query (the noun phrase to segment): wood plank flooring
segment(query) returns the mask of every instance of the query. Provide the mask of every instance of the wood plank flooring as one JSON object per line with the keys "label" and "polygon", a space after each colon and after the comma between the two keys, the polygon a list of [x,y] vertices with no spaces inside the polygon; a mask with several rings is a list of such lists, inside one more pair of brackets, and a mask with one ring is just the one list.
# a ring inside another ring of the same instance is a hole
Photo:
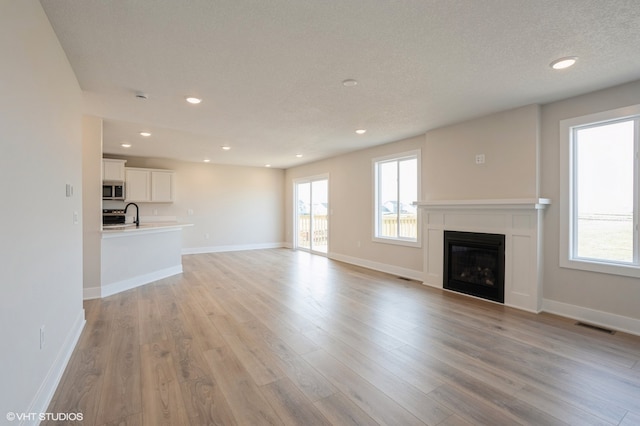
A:
{"label": "wood plank flooring", "polygon": [[431,288],[391,276],[304,253],[281,249],[184,256],[185,273],[103,299],[85,302],[87,323],[48,411],[83,413],[85,425],[422,425],[640,425],[640,337],[619,333],[612,335],[575,325],[574,321],[545,314],[535,315]]}

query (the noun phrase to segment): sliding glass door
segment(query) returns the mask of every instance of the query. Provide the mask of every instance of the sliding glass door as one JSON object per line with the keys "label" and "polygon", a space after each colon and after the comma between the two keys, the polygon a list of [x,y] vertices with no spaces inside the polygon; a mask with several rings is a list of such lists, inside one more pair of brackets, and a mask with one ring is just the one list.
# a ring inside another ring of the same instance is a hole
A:
{"label": "sliding glass door", "polygon": [[295,227],[295,248],[323,254],[328,253],[328,244],[329,226],[328,215],[329,211],[328,204],[328,178],[325,176],[313,178],[297,180],[294,183]]}

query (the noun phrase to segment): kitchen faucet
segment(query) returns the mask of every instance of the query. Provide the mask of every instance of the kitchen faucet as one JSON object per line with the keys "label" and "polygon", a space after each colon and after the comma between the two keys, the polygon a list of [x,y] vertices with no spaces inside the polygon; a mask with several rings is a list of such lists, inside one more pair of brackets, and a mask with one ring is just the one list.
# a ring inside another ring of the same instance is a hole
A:
{"label": "kitchen faucet", "polygon": [[125,206],[124,211],[125,215],[127,211],[127,210],[130,205],[132,205],[136,207],[136,214],[134,222],[136,225],[136,227],[139,227],[139,208],[137,204],[133,203],[129,203]]}

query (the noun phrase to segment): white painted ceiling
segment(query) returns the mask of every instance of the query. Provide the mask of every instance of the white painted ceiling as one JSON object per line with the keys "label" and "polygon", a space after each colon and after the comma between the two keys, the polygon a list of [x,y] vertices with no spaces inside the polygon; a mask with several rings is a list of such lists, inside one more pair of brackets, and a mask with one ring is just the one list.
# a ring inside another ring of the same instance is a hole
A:
{"label": "white painted ceiling", "polygon": [[[420,134],[437,127],[505,109],[535,103],[545,103],[640,78],[640,0],[133,0],[40,0],[85,94],[85,113],[104,118],[104,153],[172,158],[199,162],[208,157],[214,163],[285,168],[327,157]],[[548,65],[553,59],[571,55],[580,57],[572,69],[554,72]],[[188,94],[205,99],[196,107],[183,101]],[[356,87],[343,87],[342,80],[357,79]],[[141,129],[154,133],[149,139],[138,136]],[[147,101],[135,98],[136,91],[148,94]],[[365,127],[367,133],[359,137],[354,130]],[[133,145],[128,151],[119,145],[125,141]],[[222,144],[233,148],[222,152]]]}

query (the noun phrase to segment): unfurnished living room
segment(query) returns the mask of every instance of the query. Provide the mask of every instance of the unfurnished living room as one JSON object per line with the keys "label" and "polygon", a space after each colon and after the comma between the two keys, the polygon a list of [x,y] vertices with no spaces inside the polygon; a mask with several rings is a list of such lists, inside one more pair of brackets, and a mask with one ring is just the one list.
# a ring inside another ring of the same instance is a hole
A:
{"label": "unfurnished living room", "polygon": [[5,186],[2,233],[0,425],[132,425],[640,425],[640,5],[637,0],[343,0],[191,0],[0,0],[0,169]]}

